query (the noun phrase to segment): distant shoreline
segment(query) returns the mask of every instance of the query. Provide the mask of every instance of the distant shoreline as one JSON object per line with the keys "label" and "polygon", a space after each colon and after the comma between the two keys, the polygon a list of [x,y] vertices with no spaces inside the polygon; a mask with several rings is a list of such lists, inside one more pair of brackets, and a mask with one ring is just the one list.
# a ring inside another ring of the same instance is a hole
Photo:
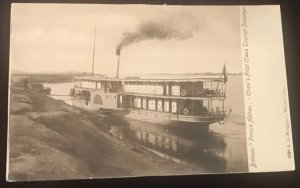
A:
{"label": "distant shoreline", "polygon": [[[180,74],[172,73],[154,73],[144,74],[147,75],[219,75],[223,73],[216,73],[208,72],[204,72],[202,73],[178,73]],[[240,73],[227,73],[227,75],[242,75],[241,71]]]}
{"label": "distant shoreline", "polygon": [[11,77],[11,82],[18,81],[21,79],[27,79],[29,83],[57,83],[72,82],[74,76],[78,76],[79,75],[67,74],[12,74]]}
{"label": "distant shoreline", "polygon": [[[11,75],[65,75],[82,76],[87,76],[92,74],[90,73],[84,73],[86,72],[80,73],[46,73],[48,72],[42,73],[29,73],[31,72],[25,73],[27,72],[21,73],[16,73],[12,72]],[[214,72],[202,72],[197,73],[146,73],[142,75],[219,75],[223,73],[218,72],[216,73]],[[227,75],[242,75],[242,72],[237,72],[239,73],[227,73]],[[99,75],[106,76],[106,74],[96,74],[94,75]],[[129,76],[132,74],[128,74]]]}
{"label": "distant shoreline", "polygon": [[[74,74],[70,73],[12,73],[11,75],[11,79],[12,81],[20,79],[25,78],[31,83],[58,83],[71,82],[73,81],[73,77],[78,76],[90,76],[90,74],[86,73],[78,73]],[[181,76],[186,75],[195,76],[199,75],[199,76],[203,75],[207,76],[208,75],[214,75],[212,76],[220,75],[220,73],[186,73],[182,74],[164,73],[151,74],[142,74],[146,76],[155,75],[160,76],[164,75],[177,76],[175,75]],[[242,75],[242,73],[229,73],[226,75]],[[106,76],[98,74],[94,76],[99,76],[108,77]],[[127,77],[131,75],[123,75]],[[140,75],[134,75],[137,76],[142,76]]]}

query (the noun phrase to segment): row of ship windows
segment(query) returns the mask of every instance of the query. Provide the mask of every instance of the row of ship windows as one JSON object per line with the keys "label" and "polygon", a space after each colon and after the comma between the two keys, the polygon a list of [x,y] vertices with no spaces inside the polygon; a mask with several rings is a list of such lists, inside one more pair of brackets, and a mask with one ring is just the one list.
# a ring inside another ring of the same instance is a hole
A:
{"label": "row of ship windows", "polygon": [[[126,85],[124,86],[124,90],[125,92],[134,93],[141,93],[150,94],[163,95],[165,90],[167,95],[169,95],[169,86],[164,86],[146,85]],[[172,85],[174,86],[171,86],[171,95],[180,95],[180,86],[176,85]]]}
{"label": "row of ship windows", "polygon": [[[155,99],[152,99],[148,100],[148,104],[146,99],[136,98],[134,100],[134,107],[139,108],[154,110],[160,111],[169,112],[175,113],[177,112],[177,101],[172,101],[172,102],[159,100],[157,101],[157,105]],[[170,108],[170,103],[171,105],[171,110]]]}

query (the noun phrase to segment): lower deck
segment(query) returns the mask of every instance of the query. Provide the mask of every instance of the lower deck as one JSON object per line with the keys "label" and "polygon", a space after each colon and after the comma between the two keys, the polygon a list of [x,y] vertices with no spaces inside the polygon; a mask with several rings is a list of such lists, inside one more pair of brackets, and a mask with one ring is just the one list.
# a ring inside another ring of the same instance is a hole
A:
{"label": "lower deck", "polygon": [[129,109],[131,110],[126,110],[114,113],[130,119],[142,121],[161,125],[182,126],[208,126],[208,125],[213,123],[222,121],[225,117],[225,115],[211,116],[203,115],[195,116],[191,116],[172,114],[168,113],[136,109]]}
{"label": "lower deck", "polygon": [[194,126],[192,127],[199,126],[207,126],[213,123],[223,121],[226,115],[225,114],[215,115],[196,115],[198,116],[190,115],[181,115],[163,112],[159,112],[151,110],[138,109],[134,108],[121,108],[115,109],[99,108],[95,108],[90,105],[86,105],[84,100],[72,100],[74,106],[81,108],[81,109],[103,114],[107,113],[107,110],[110,110],[110,114],[116,115],[122,117],[127,118],[130,120],[136,120],[160,125],[177,126]]}

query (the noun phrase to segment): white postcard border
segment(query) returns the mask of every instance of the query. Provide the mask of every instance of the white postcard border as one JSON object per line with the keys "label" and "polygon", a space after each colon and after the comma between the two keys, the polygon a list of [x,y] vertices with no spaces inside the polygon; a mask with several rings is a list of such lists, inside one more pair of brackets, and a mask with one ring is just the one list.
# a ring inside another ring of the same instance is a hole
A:
{"label": "white postcard border", "polygon": [[241,50],[243,77],[245,109],[246,132],[249,172],[286,171],[295,170],[291,127],[286,74],[283,44],[282,28],[281,24],[280,5],[270,6],[241,6],[240,9]]}

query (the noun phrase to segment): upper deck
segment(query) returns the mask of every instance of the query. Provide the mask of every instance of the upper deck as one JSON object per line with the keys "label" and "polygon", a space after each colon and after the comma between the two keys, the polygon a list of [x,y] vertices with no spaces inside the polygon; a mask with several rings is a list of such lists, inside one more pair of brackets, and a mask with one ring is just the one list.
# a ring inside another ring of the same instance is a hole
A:
{"label": "upper deck", "polygon": [[76,82],[76,86],[79,87],[90,89],[104,90],[104,92],[116,93],[136,95],[162,96],[177,97],[200,97],[198,98],[216,97],[221,98],[226,96],[226,81],[222,78],[191,78],[169,79],[151,79],[129,78],[103,78],[97,77],[86,76],[82,77],[75,77],[74,79]]}

